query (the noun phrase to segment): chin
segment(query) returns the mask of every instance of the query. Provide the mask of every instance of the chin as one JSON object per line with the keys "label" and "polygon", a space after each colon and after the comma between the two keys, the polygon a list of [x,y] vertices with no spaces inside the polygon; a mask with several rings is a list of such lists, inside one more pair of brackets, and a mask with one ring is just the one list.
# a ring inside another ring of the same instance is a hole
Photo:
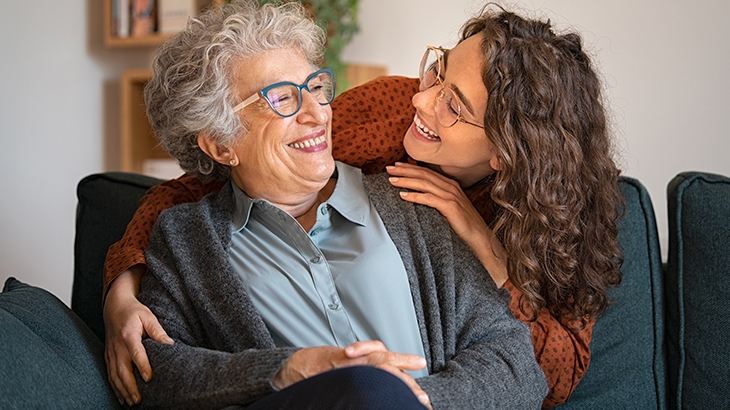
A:
{"label": "chin", "polygon": [[408,133],[404,138],[403,143],[405,150],[409,157],[417,161],[422,162],[430,162],[427,157],[424,153],[422,148],[417,140],[412,136]]}
{"label": "chin", "polygon": [[327,162],[320,165],[315,172],[319,176],[324,179],[328,179],[334,174],[336,167],[334,159]]}

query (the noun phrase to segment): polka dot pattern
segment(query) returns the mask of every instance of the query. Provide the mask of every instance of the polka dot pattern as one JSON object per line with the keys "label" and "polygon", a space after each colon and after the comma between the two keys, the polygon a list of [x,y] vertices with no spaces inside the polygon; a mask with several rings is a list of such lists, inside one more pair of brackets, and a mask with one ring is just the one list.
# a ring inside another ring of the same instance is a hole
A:
{"label": "polka dot pattern", "polygon": [[594,322],[587,324],[579,333],[570,332],[567,327],[550,314],[546,308],[542,309],[536,321],[530,323],[519,309],[518,302],[521,292],[508,280],[504,286],[511,294],[510,308],[517,319],[527,324],[530,330],[536,358],[548,381],[549,392],[543,403],[543,409],[551,408],[566,402],[570,395],[575,389],[587,370],[590,362],[590,344]]}

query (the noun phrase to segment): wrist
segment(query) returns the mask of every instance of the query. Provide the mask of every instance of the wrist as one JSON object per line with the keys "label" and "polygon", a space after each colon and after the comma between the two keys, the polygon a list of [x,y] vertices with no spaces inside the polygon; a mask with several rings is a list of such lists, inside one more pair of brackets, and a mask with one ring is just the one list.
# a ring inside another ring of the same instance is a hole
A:
{"label": "wrist", "polygon": [[479,242],[473,248],[479,259],[494,281],[497,287],[501,288],[508,279],[506,253],[501,245],[490,229],[479,235]]}
{"label": "wrist", "polygon": [[119,275],[110,283],[108,291],[107,298],[113,297],[117,298],[124,297],[138,297],[142,275],[144,270],[142,265],[134,265]]}

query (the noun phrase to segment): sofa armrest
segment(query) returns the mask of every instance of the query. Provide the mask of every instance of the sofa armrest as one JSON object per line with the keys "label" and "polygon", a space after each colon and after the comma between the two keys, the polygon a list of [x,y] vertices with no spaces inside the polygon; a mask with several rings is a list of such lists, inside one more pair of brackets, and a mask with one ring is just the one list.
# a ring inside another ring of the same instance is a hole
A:
{"label": "sofa armrest", "polygon": [[669,224],[669,256],[665,279],[667,319],[668,385],[669,397],[668,408],[730,408],[730,356],[727,352],[730,348],[730,298],[727,293],[730,288],[730,177],[700,172],[686,172],[679,174],[669,182],[667,189]]}

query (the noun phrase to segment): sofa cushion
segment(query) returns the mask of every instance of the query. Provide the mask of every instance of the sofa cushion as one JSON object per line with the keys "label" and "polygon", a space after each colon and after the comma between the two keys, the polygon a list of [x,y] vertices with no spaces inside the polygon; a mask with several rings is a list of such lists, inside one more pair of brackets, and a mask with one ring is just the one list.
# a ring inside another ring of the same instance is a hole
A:
{"label": "sofa cushion", "polygon": [[562,409],[648,409],[665,408],[665,374],[663,354],[663,323],[661,275],[661,258],[654,212],[651,200],[644,186],[637,179],[622,177],[619,182],[621,192],[626,202],[625,214],[619,223],[619,241],[624,260],[621,270],[623,274],[621,286],[608,291],[614,302],[597,321],[594,329],[591,347],[591,362],[585,376]]}
{"label": "sofa cushion", "polygon": [[158,179],[131,173],[109,172],[90,175],[81,180],[77,187],[78,202],[76,220],[76,233],[74,249],[74,277],[71,307],[86,323],[100,340],[104,341],[104,329],[102,311],[103,267],[108,248],[122,237],[127,225],[137,208],[139,201],[149,188],[163,181]]}
{"label": "sofa cushion", "polygon": [[730,354],[728,350],[730,334],[730,229],[730,179],[723,176],[697,172],[689,172],[676,175],[667,187],[669,220],[669,257],[665,281],[667,301],[667,336],[669,397],[669,408],[704,408],[711,409],[730,408]]}
{"label": "sofa cushion", "polygon": [[36,408],[41,409],[95,409],[120,408],[119,404],[107,383],[102,346],[100,342],[82,320],[61,301],[45,290],[22,283],[14,278],[8,278],[0,296],[0,409]]}

